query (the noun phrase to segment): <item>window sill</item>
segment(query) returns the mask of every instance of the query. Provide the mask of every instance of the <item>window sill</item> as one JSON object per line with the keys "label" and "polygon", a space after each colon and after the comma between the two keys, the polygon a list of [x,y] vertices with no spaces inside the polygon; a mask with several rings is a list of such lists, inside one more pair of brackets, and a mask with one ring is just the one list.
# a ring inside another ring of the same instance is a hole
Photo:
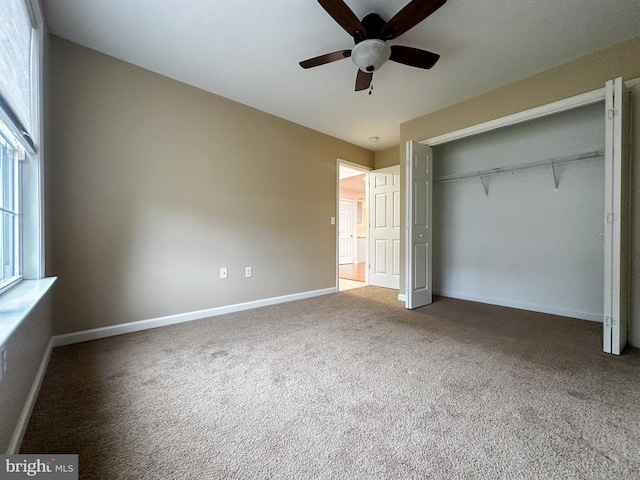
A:
{"label": "window sill", "polygon": [[58,277],[50,277],[38,280],[24,280],[4,293],[0,297],[0,345],[3,345],[48,291]]}

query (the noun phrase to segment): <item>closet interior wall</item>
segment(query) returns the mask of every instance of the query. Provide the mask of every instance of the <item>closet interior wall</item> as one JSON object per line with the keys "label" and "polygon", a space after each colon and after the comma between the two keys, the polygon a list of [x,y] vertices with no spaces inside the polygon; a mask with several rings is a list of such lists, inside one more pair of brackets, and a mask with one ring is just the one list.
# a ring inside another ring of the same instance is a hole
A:
{"label": "closet interior wall", "polygon": [[441,295],[598,321],[602,321],[603,303],[603,276],[604,160],[597,156],[557,166],[551,166],[526,169],[489,176],[464,178],[448,182],[436,182],[439,178],[495,169],[509,169],[523,165],[573,157],[605,150],[604,103],[595,104],[459,140],[434,147],[434,202],[433,275],[434,292]]}

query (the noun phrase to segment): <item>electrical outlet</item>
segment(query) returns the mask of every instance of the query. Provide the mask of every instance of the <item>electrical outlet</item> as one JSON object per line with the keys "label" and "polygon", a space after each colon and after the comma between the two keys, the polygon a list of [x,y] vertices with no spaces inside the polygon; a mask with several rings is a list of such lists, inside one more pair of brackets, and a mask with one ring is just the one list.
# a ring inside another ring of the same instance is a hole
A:
{"label": "electrical outlet", "polygon": [[228,271],[227,267],[224,267],[220,268],[220,277],[221,279],[225,279],[228,278]]}
{"label": "electrical outlet", "polygon": [[246,267],[245,272],[245,276],[248,277],[252,277],[252,267]]}

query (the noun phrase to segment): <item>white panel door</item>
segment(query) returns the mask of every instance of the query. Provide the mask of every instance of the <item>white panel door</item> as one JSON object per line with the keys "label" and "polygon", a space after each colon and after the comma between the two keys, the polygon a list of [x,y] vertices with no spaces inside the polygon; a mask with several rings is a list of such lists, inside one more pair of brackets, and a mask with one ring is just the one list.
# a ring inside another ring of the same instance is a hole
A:
{"label": "white panel door", "polygon": [[355,218],[356,208],[355,210],[356,203],[354,200],[344,199],[339,199],[339,264],[345,264],[354,263],[355,257],[354,247],[355,239],[356,217]]}
{"label": "white panel door", "polygon": [[620,77],[615,80],[606,82],[605,115],[606,128],[605,149],[605,190],[604,251],[605,266],[604,283],[604,311],[603,350],[607,353],[619,355],[627,344],[628,316],[628,212],[628,194],[629,168],[628,164],[629,142],[629,119],[628,94]]}
{"label": "white panel door", "polygon": [[386,288],[399,289],[400,269],[400,165],[372,171],[369,175],[369,237],[369,284]]}
{"label": "white panel door", "polygon": [[432,186],[433,178],[432,165],[432,148],[415,142],[407,142],[407,170],[406,175],[407,183],[406,222],[407,226],[406,249],[406,308],[413,309],[432,303]]}

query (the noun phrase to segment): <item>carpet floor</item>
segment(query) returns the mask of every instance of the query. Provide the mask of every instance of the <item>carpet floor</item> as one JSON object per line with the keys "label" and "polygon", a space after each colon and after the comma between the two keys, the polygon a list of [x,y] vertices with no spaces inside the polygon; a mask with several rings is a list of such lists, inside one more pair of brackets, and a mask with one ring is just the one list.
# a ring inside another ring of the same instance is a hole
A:
{"label": "carpet floor", "polygon": [[407,312],[396,298],[397,291],[367,286],[335,294],[58,348],[54,350],[20,453],[79,453],[81,479],[401,479],[408,478],[573,479],[640,478],[640,350],[628,349],[620,358],[601,353],[601,324],[438,297],[432,306]]}

